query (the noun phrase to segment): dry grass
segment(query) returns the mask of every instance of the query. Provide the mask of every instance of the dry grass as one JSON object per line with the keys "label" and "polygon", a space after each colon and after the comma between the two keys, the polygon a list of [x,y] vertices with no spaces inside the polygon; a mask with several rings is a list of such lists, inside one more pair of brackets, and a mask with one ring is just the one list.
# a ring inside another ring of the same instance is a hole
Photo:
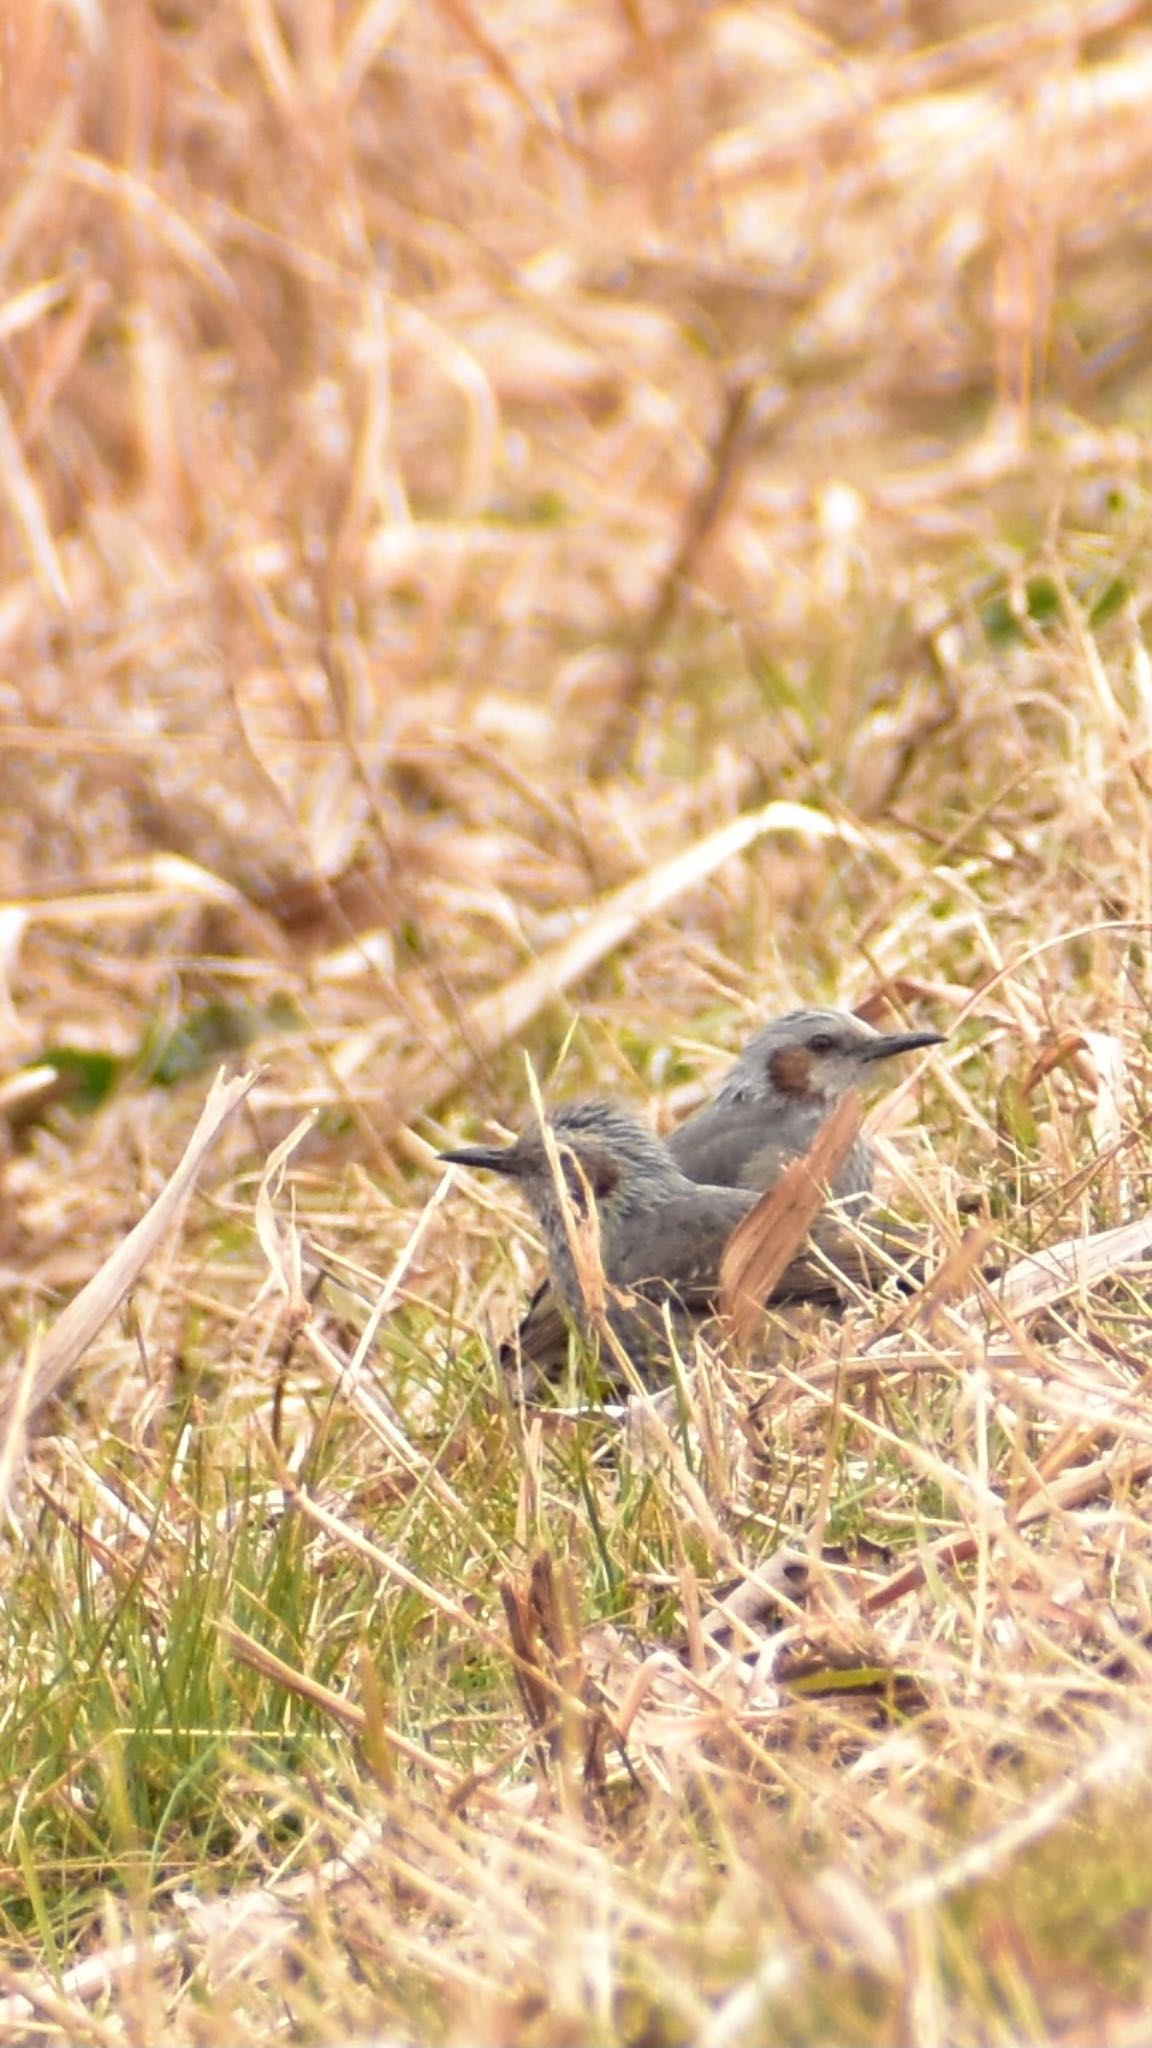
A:
{"label": "dry grass", "polygon": [[[5,1536],[0,2033],[13,2042],[625,2044],[1140,2042],[1152,2000],[1152,1612],[1149,1211],[1152,402],[1152,10],[1134,2],[727,7],[305,1],[177,8],[151,0],[0,0],[5,157],[0,195],[0,1024],[8,1401],[45,1396],[15,1463]],[[890,1002],[952,1036],[881,1116],[898,1205],[926,1219],[940,1278],[915,1302],[870,1301],[759,1356],[691,1358],[654,1413],[519,1413],[493,1359],[538,1264],[528,1221],[430,1168],[441,1133],[521,1114],[526,1050],[551,1091],[603,1087],[673,1122],[763,1014],[803,1001]],[[224,1127],[177,1228],[178,1167],[221,1059],[262,1071]],[[89,1351],[63,1388],[58,1315],[96,1277]],[[123,1241],[153,1200],[164,1236],[122,1312]]]}

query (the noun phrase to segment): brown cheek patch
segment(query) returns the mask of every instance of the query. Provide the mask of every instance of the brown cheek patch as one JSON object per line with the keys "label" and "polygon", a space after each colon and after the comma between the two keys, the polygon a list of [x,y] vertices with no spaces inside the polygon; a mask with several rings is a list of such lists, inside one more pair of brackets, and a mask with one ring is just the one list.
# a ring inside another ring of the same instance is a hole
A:
{"label": "brown cheek patch", "polygon": [[811,1094],[810,1080],[812,1063],[811,1056],[802,1046],[778,1050],[768,1060],[768,1074],[773,1085],[779,1093],[796,1097],[805,1097]]}
{"label": "brown cheek patch", "polygon": [[620,1175],[618,1164],[610,1158],[590,1151],[577,1159],[570,1153],[566,1160],[566,1175],[570,1191],[582,1214],[585,1185],[589,1188],[598,1203],[610,1195],[619,1183]]}
{"label": "brown cheek patch", "polygon": [[608,1156],[594,1154],[585,1158],[583,1164],[592,1190],[598,1201],[610,1196],[619,1184],[621,1175],[618,1162]]}

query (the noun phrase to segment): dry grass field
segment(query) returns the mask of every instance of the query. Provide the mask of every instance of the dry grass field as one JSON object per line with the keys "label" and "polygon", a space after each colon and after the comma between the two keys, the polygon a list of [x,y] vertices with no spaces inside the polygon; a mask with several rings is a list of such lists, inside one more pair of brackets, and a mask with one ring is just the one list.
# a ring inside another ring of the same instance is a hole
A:
{"label": "dry grass field", "polygon": [[[0,2039],[15,2044],[433,2044],[462,2048],[1144,2047],[1152,2029],[1152,15],[1148,0],[585,0],[0,0],[0,1169],[4,1331],[0,1663]],[[678,1358],[666,1392],[605,1409],[576,1377],[535,1409],[515,1400],[497,1354],[542,1266],[533,1220],[507,1188],[438,1166],[436,1150],[515,1126],[531,1098],[610,1093],[668,1131],[766,1015],[828,1002],[949,1034],[872,1109],[888,1201],[924,1239],[928,1284]]]}

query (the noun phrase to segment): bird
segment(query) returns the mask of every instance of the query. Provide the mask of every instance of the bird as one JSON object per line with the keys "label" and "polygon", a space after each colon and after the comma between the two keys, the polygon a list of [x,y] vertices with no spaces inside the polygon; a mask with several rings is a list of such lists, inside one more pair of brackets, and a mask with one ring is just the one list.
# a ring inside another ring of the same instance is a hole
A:
{"label": "bird", "polygon": [[[881,1034],[855,1014],[834,1007],[793,1010],[767,1022],[753,1037],[723,1077],[713,1097],[669,1134],[666,1148],[682,1174],[696,1183],[764,1192],[773,1187],[792,1160],[807,1152],[828,1115],[853,1087],[867,1086],[885,1061],[944,1042],[944,1034],[931,1030]],[[567,1349],[565,1324],[556,1307],[550,1277],[533,1294],[513,1340],[503,1347],[500,1360],[506,1371],[527,1364],[546,1370],[563,1364]],[[871,1210],[876,1157],[870,1138],[861,1132],[853,1143],[829,1191],[852,1220],[860,1223]],[[810,1284],[809,1299],[829,1300],[827,1267],[802,1260],[795,1263],[785,1298],[796,1299],[806,1276]],[[847,1255],[859,1278],[859,1259]],[[893,1249],[902,1257],[908,1247],[898,1243]]]}
{"label": "bird", "polygon": [[[757,1190],[698,1183],[685,1176],[666,1144],[625,1108],[595,1097],[558,1108],[549,1123],[565,1186],[561,1194],[541,1123],[529,1122],[509,1147],[462,1146],[439,1153],[442,1162],[505,1175],[517,1182],[540,1224],[549,1261],[550,1298],[520,1353],[532,1383],[553,1377],[566,1361],[568,1323],[587,1341],[606,1325],[616,1343],[600,1346],[601,1377],[615,1385],[628,1380],[614,1353],[621,1346],[643,1380],[667,1366],[666,1308],[680,1331],[710,1315],[716,1307],[722,1256],[731,1235],[759,1198]],[[788,1267],[773,1291],[773,1300],[840,1300],[835,1274],[819,1260],[801,1253]],[[592,1226],[599,1234],[599,1258],[606,1287],[602,1311],[593,1297],[595,1261],[573,1248]]]}
{"label": "bird", "polygon": [[[723,1077],[713,1097],[675,1129],[667,1141],[674,1159],[690,1180],[764,1190],[774,1185],[790,1161],[808,1151],[827,1116],[851,1089],[868,1086],[879,1066],[901,1054],[943,1043],[943,1034],[930,1030],[882,1034],[851,1012],[831,1008],[794,1010],[763,1025]],[[830,1191],[838,1199],[866,1208],[873,1184],[876,1159],[870,1139],[862,1132],[851,1147]]]}

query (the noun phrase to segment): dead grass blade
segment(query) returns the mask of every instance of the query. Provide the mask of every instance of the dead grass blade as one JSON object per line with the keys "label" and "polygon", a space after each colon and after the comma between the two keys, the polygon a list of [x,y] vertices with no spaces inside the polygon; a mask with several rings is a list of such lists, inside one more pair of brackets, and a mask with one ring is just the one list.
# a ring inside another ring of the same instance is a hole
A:
{"label": "dead grass blade", "polygon": [[78,186],[101,197],[154,235],[159,243],[198,279],[204,288],[223,303],[232,303],[238,298],[234,277],[199,233],[147,181],[80,149],[68,152],[68,177]]}
{"label": "dead grass blade", "polygon": [[[523,1033],[542,1008],[631,938],[648,919],[712,875],[720,867],[767,835],[792,832],[806,839],[834,839],[860,849],[869,844],[854,826],[803,804],[778,800],[759,810],[742,815],[617,890],[599,904],[567,939],[461,1015],[460,1034],[464,1050],[446,1054],[432,1048],[400,1068],[381,1116],[385,1138],[401,1124],[434,1107],[486,1059]],[[334,1071],[346,1083],[374,1050],[379,1034],[376,1030],[356,1035],[333,1060]]]}
{"label": "dead grass blade", "polygon": [[587,1788],[603,1785],[603,1756],[607,1727],[589,1683],[570,1572],[557,1569],[551,1554],[544,1550],[533,1560],[527,1586],[505,1579],[500,1590],[513,1653],[515,1679],[533,1740],[542,1777],[550,1760],[559,1766],[559,1786],[565,1806],[572,1806],[577,1767]]}
{"label": "dead grass blade", "polygon": [[26,462],[19,435],[6,405],[0,399],[0,473],[3,477],[3,487],[13,517],[22,533],[43,592],[64,613],[72,611],[72,599],[60,557],[53,540],[51,525],[46,513],[42,495]]}
{"label": "dead grass blade", "polygon": [[[366,1716],[361,1708],[274,1654],[227,1618],[218,1623],[220,1636],[232,1653],[249,1668],[317,1708],[324,1714],[355,1735],[363,1734]],[[413,1760],[424,1761],[415,1745],[408,1745],[408,1751]]]}
{"label": "dead grass blade", "polygon": [[544,111],[523,81],[517,69],[477,17],[475,10],[466,4],[466,0],[438,0],[439,8],[451,22],[467,46],[471,47],[533,124],[550,140],[574,155],[587,158],[594,165],[597,160]]}
{"label": "dead grass blade", "polygon": [[[989,1540],[1014,1534],[1015,1526],[1031,1525],[1073,1510],[1094,1498],[1121,1473],[1128,1487],[1144,1481],[1152,1469],[1152,1451],[1144,1450],[1129,1456],[1127,1445],[1121,1443],[1090,1464],[1074,1466],[1053,1480],[1040,1483],[1016,1507],[1010,1524],[1006,1505],[999,1505],[985,1532]],[[878,1613],[927,1583],[946,1565],[968,1563],[979,1554],[981,1536],[964,1530],[924,1546],[918,1555],[865,1597],[862,1606],[869,1615]]]}
{"label": "dead grass blade", "polygon": [[774,1187],[761,1198],[733,1234],[725,1250],[720,1273],[720,1312],[731,1320],[737,1343],[744,1348],[761,1326],[764,1304],[803,1242],[828,1199],[828,1191],[859,1132],[863,1115],[859,1091],[851,1091],[825,1121],[808,1153],[791,1164]]}
{"label": "dead grass blade", "polygon": [[[218,1624],[220,1637],[235,1657],[250,1669],[321,1711],[355,1737],[364,1739],[370,1724],[366,1710],[282,1659],[226,1618]],[[389,1723],[378,1721],[376,1733],[397,1755],[455,1791],[461,1781],[457,1768],[436,1758],[428,1749],[406,1738],[401,1731]]]}
{"label": "dead grass blade", "polygon": [[680,540],[652,598],[638,634],[616,705],[592,761],[592,774],[604,778],[627,761],[638,737],[640,708],[653,687],[653,660],[672,624],[681,595],[739,483],[751,451],[753,427],[766,407],[763,381],[756,377],[736,376],[726,393],[720,423],[701,479],[684,512]]}
{"label": "dead grass blade", "polygon": [[985,1255],[998,1240],[999,1232],[994,1223],[982,1223],[969,1230],[956,1242],[951,1245],[942,1261],[901,1313],[901,1319],[908,1324],[919,1321],[930,1322],[935,1311],[954,1298],[980,1270]]}
{"label": "dead grass blade", "polygon": [[1086,1237],[1080,1236],[1018,1259],[1004,1274],[995,1291],[1000,1306],[1014,1318],[1033,1314],[1076,1290],[1087,1290],[1121,1268],[1141,1262],[1152,1252],[1152,1216],[1147,1215],[1132,1222]]}
{"label": "dead grass blade", "polygon": [[[174,1224],[208,1154],[224,1126],[253,1087],[258,1075],[252,1073],[229,1079],[217,1078],[180,1162],[144,1216],[57,1319],[40,1343],[34,1383],[9,1395],[0,1411],[0,1429],[7,1440],[30,1422],[66,1378],[126,1296],[146,1264]],[[21,1452],[5,1441],[4,1475],[10,1481]]]}

